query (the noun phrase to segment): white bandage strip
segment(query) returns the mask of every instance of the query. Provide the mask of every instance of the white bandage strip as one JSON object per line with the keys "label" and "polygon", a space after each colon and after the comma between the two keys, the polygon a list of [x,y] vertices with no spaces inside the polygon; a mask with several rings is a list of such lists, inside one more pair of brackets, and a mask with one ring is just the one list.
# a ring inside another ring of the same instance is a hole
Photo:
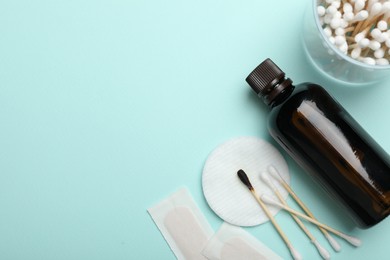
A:
{"label": "white bandage strip", "polygon": [[148,209],[148,211],[157,226],[172,250],[178,259],[197,259],[202,260],[207,259],[201,253],[207,243],[214,233],[212,229],[192,198],[187,189],[183,188],[172,195],[159,203],[159,204]]}
{"label": "white bandage strip", "polygon": [[271,260],[279,260],[283,259],[243,229],[239,227],[231,225],[225,222],[210,240],[203,251],[203,255],[212,260],[225,260],[248,259]]}

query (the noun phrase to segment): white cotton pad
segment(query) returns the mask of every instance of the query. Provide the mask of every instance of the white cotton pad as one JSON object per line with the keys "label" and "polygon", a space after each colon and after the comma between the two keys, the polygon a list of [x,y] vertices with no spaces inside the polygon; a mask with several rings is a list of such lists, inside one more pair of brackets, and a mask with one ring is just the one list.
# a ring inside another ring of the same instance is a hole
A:
{"label": "white cotton pad", "polygon": [[[260,174],[266,172],[269,165],[274,165],[278,170],[286,182],[290,182],[288,167],[286,162],[278,150],[273,146],[267,142],[261,139],[253,137],[241,137],[226,142],[216,148],[209,156],[206,162],[203,170],[202,179],[203,193],[211,209],[221,218],[228,223],[239,226],[253,226],[261,224],[269,220],[258,203],[244,184],[239,179],[236,172],[241,169],[245,171],[257,193],[262,194],[267,194],[277,199],[274,195],[272,189],[261,181]],[[275,185],[281,192],[285,199],[288,195],[279,182],[275,182]],[[280,209],[275,207],[269,206],[271,212],[274,216]]]}

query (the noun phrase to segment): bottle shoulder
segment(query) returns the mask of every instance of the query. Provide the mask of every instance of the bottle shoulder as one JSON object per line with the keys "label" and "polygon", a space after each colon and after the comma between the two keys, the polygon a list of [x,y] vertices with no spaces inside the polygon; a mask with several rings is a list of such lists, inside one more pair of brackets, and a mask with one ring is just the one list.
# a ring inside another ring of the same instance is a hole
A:
{"label": "bottle shoulder", "polygon": [[301,83],[295,86],[295,88],[290,97],[290,98],[295,96],[299,94],[300,95],[304,95],[304,97],[311,98],[315,97],[317,95],[321,95],[325,93],[327,94],[327,91],[321,86],[317,84],[309,82],[303,82],[305,83]]}
{"label": "bottle shoulder", "polygon": [[308,101],[318,103],[324,102],[327,103],[331,100],[333,100],[324,88],[319,85],[309,82],[305,82],[307,83],[302,83],[295,86],[294,85],[294,89],[288,97],[282,102],[276,106],[271,109],[272,114],[278,113],[281,109],[285,110],[288,109],[293,110],[298,107],[299,107],[302,102]]}

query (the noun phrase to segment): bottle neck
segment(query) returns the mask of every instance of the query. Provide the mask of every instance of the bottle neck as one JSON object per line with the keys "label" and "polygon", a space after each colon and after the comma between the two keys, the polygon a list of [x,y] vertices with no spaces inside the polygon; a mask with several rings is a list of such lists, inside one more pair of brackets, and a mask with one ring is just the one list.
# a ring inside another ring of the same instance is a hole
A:
{"label": "bottle neck", "polygon": [[268,106],[272,108],[284,102],[291,94],[294,89],[294,85],[293,87],[292,82],[288,77],[287,79],[283,78],[282,78],[272,86],[266,95],[265,96],[263,92],[263,95],[259,94],[259,95]]}

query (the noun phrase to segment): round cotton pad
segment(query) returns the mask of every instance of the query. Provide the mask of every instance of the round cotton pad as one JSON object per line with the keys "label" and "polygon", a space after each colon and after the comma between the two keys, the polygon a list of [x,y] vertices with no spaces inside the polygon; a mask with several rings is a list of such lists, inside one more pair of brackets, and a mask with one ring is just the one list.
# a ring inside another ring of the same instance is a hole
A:
{"label": "round cotton pad", "polygon": [[[241,137],[229,141],[217,147],[209,156],[206,162],[203,170],[202,179],[203,193],[211,209],[221,218],[228,223],[239,226],[253,226],[261,224],[269,220],[253,196],[248,189],[239,179],[236,172],[241,169],[245,171],[258,194],[267,194],[277,199],[272,190],[267,184],[262,181],[260,177],[261,173],[266,172],[269,165],[273,165],[279,172],[286,182],[290,182],[287,163],[276,148],[264,140],[253,137]],[[279,182],[270,176],[270,178],[281,193],[285,199],[289,194],[282,187]],[[270,206],[268,207],[274,216],[280,209]]]}

